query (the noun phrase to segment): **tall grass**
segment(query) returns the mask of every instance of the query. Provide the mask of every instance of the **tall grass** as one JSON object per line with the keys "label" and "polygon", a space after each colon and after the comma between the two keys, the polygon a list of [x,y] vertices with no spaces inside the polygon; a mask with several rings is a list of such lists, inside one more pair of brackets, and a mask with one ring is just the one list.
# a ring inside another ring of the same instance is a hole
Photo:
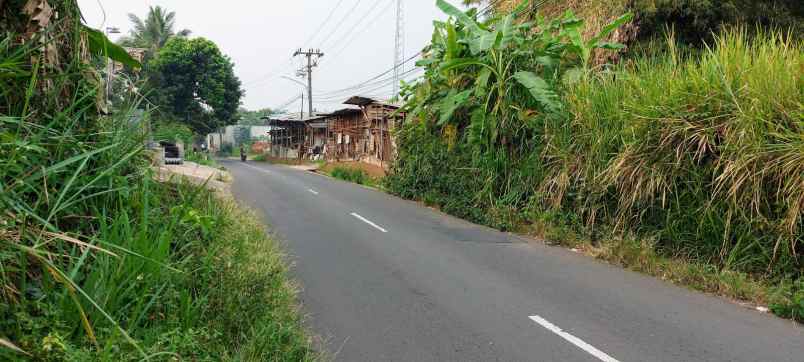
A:
{"label": "tall grass", "polygon": [[605,75],[583,82],[566,93],[571,110],[572,149],[580,156],[575,159],[570,179],[581,180],[585,189],[609,201],[596,203],[603,215],[611,215],[618,226],[657,233],[661,248],[733,269],[778,276],[790,273],[800,277],[802,264],[796,247],[802,237],[801,215],[804,210],[804,125],[802,118],[802,46],[776,34],[766,34],[748,42],[741,30],[722,33],[711,47],[698,56],[685,59],[673,52],[668,57],[641,60],[612,75]]}
{"label": "tall grass", "polygon": [[0,329],[0,359],[5,360],[197,360],[305,360],[314,358],[296,312],[293,287],[288,283],[281,255],[254,217],[202,189],[154,182],[143,148],[147,118],[136,118],[139,98],[126,96],[104,114],[107,107],[98,91],[104,89],[96,66],[105,60],[90,56],[78,6],[73,0],[48,1],[58,15],[46,26],[27,31],[41,22],[30,21],[21,10],[20,2],[4,3],[0,10],[0,127]]}
{"label": "tall grass", "polygon": [[[513,108],[519,111],[520,122],[509,126],[520,136],[511,144],[499,143],[489,150],[478,151],[471,143],[469,127],[434,127],[428,120],[412,119],[398,131],[399,156],[385,182],[390,192],[435,204],[450,213],[502,229],[545,228],[581,236],[613,251],[644,249],[625,260],[674,258],[729,276],[733,272],[776,285],[782,298],[775,305],[778,314],[799,319],[803,316],[801,281],[804,271],[802,256],[804,197],[804,62],[804,47],[800,41],[781,34],[759,32],[748,37],[739,29],[717,34],[715,42],[695,54],[681,54],[669,38],[662,56],[636,59],[560,87],[565,111],[540,113],[537,105],[515,94],[506,95]],[[439,95],[426,82],[416,89],[425,100]],[[626,240],[644,240],[625,245]],[[458,125],[470,122],[459,118]]]}

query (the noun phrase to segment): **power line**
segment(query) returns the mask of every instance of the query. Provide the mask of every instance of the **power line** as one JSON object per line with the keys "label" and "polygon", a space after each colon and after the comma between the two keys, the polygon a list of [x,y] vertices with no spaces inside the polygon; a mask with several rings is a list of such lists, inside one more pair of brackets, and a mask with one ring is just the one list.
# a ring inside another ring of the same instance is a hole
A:
{"label": "power line", "polygon": [[[393,85],[396,81],[393,76],[387,78],[378,80],[371,83],[368,83],[359,87],[355,87],[351,89],[345,90],[338,92],[332,92],[322,95],[317,95],[317,97],[330,98],[343,96],[350,95],[363,92],[370,90],[374,90],[386,87]],[[400,78],[409,76],[413,73],[420,72],[424,70],[420,68],[414,68],[410,70],[400,74]]]}
{"label": "power line", "polygon": [[[323,94],[332,93],[336,93],[342,91],[347,91],[351,89],[358,88],[363,85],[378,79],[392,72],[396,68],[393,67],[377,75],[357,84],[345,88],[334,90]],[[415,54],[403,61],[401,64],[410,62],[422,54],[421,50]]]}
{"label": "power line", "polygon": [[[389,76],[389,78],[376,81],[376,82],[367,84],[363,86],[356,88],[335,93],[335,92],[322,95],[318,95],[317,97],[326,99],[352,95],[368,91],[375,90],[391,86],[396,82],[395,78]],[[411,69],[410,71],[400,74],[400,77],[406,77],[411,74],[415,72],[421,71],[421,69]]]}
{"label": "power line", "polygon": [[[361,87],[343,91],[341,92],[335,92],[325,95],[321,95],[317,96],[317,99],[330,100],[344,97],[356,94],[366,93],[376,91],[391,86],[395,80],[391,76],[390,78],[379,80],[372,84],[367,84]],[[420,68],[415,68],[400,74],[400,80],[406,80],[408,81],[420,78],[421,74],[417,75],[417,77],[412,79],[404,79],[417,72],[424,71]]]}
{"label": "power line", "polygon": [[[272,78],[285,71],[289,68],[293,66],[292,61],[293,58],[291,57],[289,63],[283,63],[274,68],[266,74],[254,80],[247,82],[243,84],[244,86],[249,85],[253,85],[261,82],[268,79]],[[345,0],[339,0],[337,4],[335,5],[322,23],[318,27],[314,33],[303,42],[303,44],[305,47],[309,45],[312,40],[316,37],[331,19],[338,9],[342,4]]]}
{"label": "power line", "polygon": [[293,67],[293,57],[287,59],[287,62],[279,65],[275,67],[270,71],[264,75],[258,78],[243,84],[244,86],[257,84],[274,77],[281,73],[282,73],[288,69]]}
{"label": "power line", "polygon": [[339,23],[337,23],[337,24],[333,30],[329,32],[325,39],[320,42],[321,45],[325,44],[340,28],[345,22],[349,17],[347,16],[350,14],[357,8],[362,1],[363,0],[358,0],[355,4],[341,19]]}
{"label": "power line", "polygon": [[[393,75],[370,82],[368,82],[358,87],[352,87],[348,89],[344,89],[339,91],[334,91],[316,95],[325,97],[340,94],[344,94],[356,92],[361,90],[379,85],[390,85],[394,80]],[[405,72],[401,73],[400,72],[400,76],[406,76],[415,72],[423,71],[423,68],[413,68]]]}
{"label": "power line", "polygon": [[[355,29],[362,24],[364,20],[368,19],[374,10],[381,4],[381,0],[377,0],[362,16],[360,16],[358,21],[354,25],[332,44],[330,48],[335,48],[337,47],[354,32]],[[382,15],[382,10],[381,12],[377,15]]]}
{"label": "power line", "polygon": [[337,4],[332,9],[328,15],[325,19],[319,26],[315,32],[303,43],[306,46],[310,45],[311,41],[317,36],[329,21],[335,13],[337,9],[341,6],[344,0],[339,0]]}
{"label": "power line", "polygon": [[[331,58],[335,59],[347,49],[352,42],[358,38],[358,36],[353,36],[337,51],[335,53]],[[367,27],[372,25],[376,23],[376,21],[380,19],[381,15],[389,8],[392,3],[390,2],[386,4],[386,7],[382,8],[380,12],[372,20],[367,23]],[[357,35],[361,34],[366,28],[365,26],[360,33],[358,31]],[[341,39],[346,38],[342,37]],[[359,25],[360,23],[356,24]]]}
{"label": "power line", "polygon": [[281,110],[288,106],[297,100],[300,99],[301,96],[297,95],[291,99],[284,102],[280,105],[275,107],[274,109],[279,110]]}

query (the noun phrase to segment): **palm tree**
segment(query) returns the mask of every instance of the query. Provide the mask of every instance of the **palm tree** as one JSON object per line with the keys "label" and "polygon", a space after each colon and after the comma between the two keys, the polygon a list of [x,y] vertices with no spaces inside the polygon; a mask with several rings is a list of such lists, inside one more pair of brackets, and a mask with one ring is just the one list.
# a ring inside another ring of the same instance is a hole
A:
{"label": "palm tree", "polygon": [[147,16],[144,20],[132,13],[128,14],[130,20],[133,24],[133,28],[130,32],[130,36],[120,40],[121,44],[134,47],[147,48],[151,54],[154,54],[165,45],[170,38],[176,36],[189,36],[190,31],[186,29],[182,30],[177,33],[174,30],[175,16],[175,12],[169,11],[159,6],[151,6]]}

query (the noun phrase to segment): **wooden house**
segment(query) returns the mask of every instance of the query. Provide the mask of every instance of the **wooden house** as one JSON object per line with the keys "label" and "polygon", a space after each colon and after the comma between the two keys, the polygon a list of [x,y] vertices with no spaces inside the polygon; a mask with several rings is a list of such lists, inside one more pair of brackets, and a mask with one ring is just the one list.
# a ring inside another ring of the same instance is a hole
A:
{"label": "wooden house", "polygon": [[326,120],[328,129],[328,136],[326,146],[326,159],[333,161],[357,161],[360,157],[360,150],[358,147],[358,143],[363,133],[364,125],[365,121],[361,110],[353,108],[345,108],[334,112],[326,116]]}
{"label": "wooden house", "polygon": [[397,114],[398,106],[365,97],[355,96],[348,99],[344,104],[354,105],[360,107],[363,119],[362,126],[361,135],[358,142],[359,156],[359,161],[386,168],[395,155],[396,149],[392,135],[395,125],[402,120],[402,115]]}
{"label": "wooden house", "polygon": [[271,157],[292,158],[299,158],[303,155],[306,131],[306,124],[303,119],[297,116],[290,116],[286,117],[281,117],[269,118],[266,123],[271,127],[268,135],[269,149],[269,154]]}

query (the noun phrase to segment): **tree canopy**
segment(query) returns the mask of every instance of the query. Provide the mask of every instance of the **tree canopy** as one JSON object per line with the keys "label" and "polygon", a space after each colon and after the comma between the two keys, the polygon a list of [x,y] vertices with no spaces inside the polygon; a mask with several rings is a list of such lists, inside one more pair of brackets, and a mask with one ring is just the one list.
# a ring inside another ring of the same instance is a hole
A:
{"label": "tree canopy", "polygon": [[169,11],[159,6],[150,7],[146,18],[142,19],[135,14],[129,12],[128,16],[133,26],[129,36],[120,40],[121,45],[149,49],[150,56],[156,53],[167,43],[169,39],[175,36],[185,37],[190,35],[190,31],[186,29],[182,30],[177,33],[174,29],[175,19],[175,12]]}
{"label": "tree canopy", "polygon": [[220,51],[216,44],[209,40],[202,38],[189,39],[182,37],[175,37],[170,39],[151,61],[147,65],[148,77],[148,90],[154,102],[162,107],[162,111],[172,116],[171,118],[185,123],[197,133],[202,134],[210,132],[222,126],[236,123],[238,109],[243,92],[240,81],[234,74],[232,61]]}
{"label": "tree canopy", "polygon": [[269,108],[266,108],[252,111],[241,107],[238,111],[238,124],[243,125],[263,125],[265,121],[261,118],[277,113],[275,111]]}

